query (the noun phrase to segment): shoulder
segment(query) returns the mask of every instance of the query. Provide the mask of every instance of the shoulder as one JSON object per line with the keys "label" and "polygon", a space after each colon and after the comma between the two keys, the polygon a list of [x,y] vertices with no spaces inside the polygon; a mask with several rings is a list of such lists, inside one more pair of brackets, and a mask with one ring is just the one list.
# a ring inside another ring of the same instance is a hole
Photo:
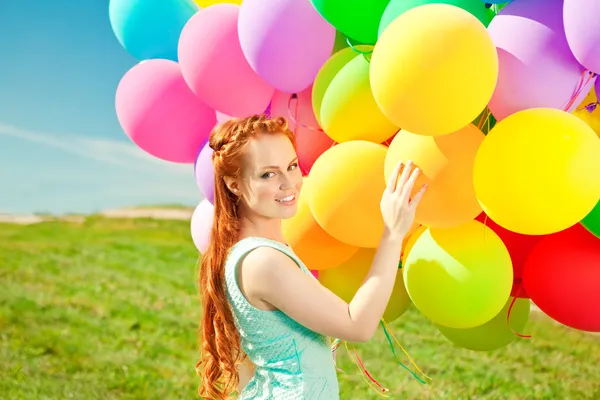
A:
{"label": "shoulder", "polygon": [[295,274],[302,273],[293,259],[282,251],[268,246],[261,246],[249,252],[240,262],[238,269],[238,273],[248,288],[252,287],[259,291],[261,287],[269,287],[272,283],[279,282],[287,276],[294,276]]}
{"label": "shoulder", "polygon": [[267,246],[260,246],[249,252],[240,262],[240,268],[244,269],[253,274],[265,274],[276,273],[282,269],[288,269],[284,267],[295,267],[296,265],[295,261],[289,256],[283,252],[275,248]]}

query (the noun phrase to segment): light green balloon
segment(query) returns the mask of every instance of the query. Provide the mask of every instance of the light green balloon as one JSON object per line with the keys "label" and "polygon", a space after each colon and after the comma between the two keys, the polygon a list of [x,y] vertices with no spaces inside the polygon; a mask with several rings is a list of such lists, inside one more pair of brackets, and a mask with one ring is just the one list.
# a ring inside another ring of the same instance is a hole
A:
{"label": "light green balloon", "polygon": [[483,25],[487,27],[496,14],[493,10],[485,7],[485,3],[481,0],[391,0],[389,3],[382,16],[378,30],[378,38],[385,29],[395,18],[409,10],[422,5],[438,3],[452,5],[464,9],[473,15],[482,22]]}
{"label": "light green balloon", "polygon": [[476,351],[492,351],[507,346],[519,337],[514,333],[524,334],[523,330],[528,322],[530,311],[530,303],[529,299],[517,298],[512,308],[510,316],[510,325],[507,321],[508,312],[513,299],[512,296],[506,303],[504,307],[498,315],[488,322],[480,326],[467,329],[455,329],[437,325],[438,330],[449,340],[457,346],[463,348]]}
{"label": "light green balloon", "polygon": [[383,13],[390,0],[310,0],[313,5],[322,17],[343,34],[363,44],[375,44],[378,37],[378,27]]}
{"label": "light green balloon", "polygon": [[427,228],[410,247],[403,269],[405,285],[412,301],[422,314],[436,324],[458,329],[466,329],[482,325],[494,318],[502,309],[510,295],[513,282],[513,269],[509,252],[499,236],[490,228],[478,221],[473,220],[464,224],[449,228]]}
{"label": "light green balloon", "polygon": [[337,74],[346,64],[357,56],[361,55],[360,51],[366,52],[372,50],[374,46],[364,45],[359,45],[361,46],[349,47],[339,50],[328,59],[321,68],[318,73],[313,84],[312,91],[312,102],[314,114],[320,126],[322,126],[321,115],[321,107],[324,96],[329,86]]}

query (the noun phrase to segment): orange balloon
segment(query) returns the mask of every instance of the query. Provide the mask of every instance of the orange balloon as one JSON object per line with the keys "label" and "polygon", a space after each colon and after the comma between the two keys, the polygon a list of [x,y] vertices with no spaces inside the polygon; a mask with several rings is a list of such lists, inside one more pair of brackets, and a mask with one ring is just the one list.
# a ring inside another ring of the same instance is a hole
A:
{"label": "orange balloon", "polygon": [[311,188],[307,195],[310,208],[315,219],[324,230],[335,239],[353,246],[369,248],[377,247],[383,233],[384,226],[380,208],[381,197],[386,186],[384,176],[384,163],[387,147],[372,142],[355,140],[338,144],[324,152],[316,161],[311,171]]}
{"label": "orange balloon", "polygon": [[476,126],[470,124],[460,130],[447,135],[437,136],[424,136],[401,130],[394,138],[389,148],[385,162],[385,175],[386,179],[390,176],[395,165],[401,160],[405,162],[411,160],[422,170],[421,175],[415,185],[413,193],[419,190],[426,182],[429,186],[417,209],[415,220],[424,225],[441,228],[457,226],[472,220],[481,213],[482,209],[476,197],[473,182],[473,169],[476,153],[485,136]]}
{"label": "orange balloon", "polygon": [[[322,285],[326,287],[342,299],[348,303],[350,302],[362,284],[370,269],[377,249],[361,248],[352,258],[341,265],[335,268],[319,272],[318,279]],[[395,320],[399,317],[407,310],[411,303],[403,281],[403,275],[400,270],[397,274],[394,286],[390,300],[386,308],[383,318],[388,322]]]}
{"label": "orange balloon", "polygon": [[305,177],[296,215],[293,217],[282,221],[283,234],[286,241],[310,270],[323,270],[336,267],[350,259],[358,251],[358,247],[349,245],[341,242],[328,235],[319,225],[314,218],[308,205],[307,194],[310,189],[310,177]]}

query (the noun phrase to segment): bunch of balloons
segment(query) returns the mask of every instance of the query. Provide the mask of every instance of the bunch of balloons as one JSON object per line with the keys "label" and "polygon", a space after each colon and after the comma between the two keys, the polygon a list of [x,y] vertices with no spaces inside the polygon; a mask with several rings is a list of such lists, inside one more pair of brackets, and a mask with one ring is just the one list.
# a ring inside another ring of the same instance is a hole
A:
{"label": "bunch of balloons", "polygon": [[383,227],[379,204],[388,177],[397,161],[413,160],[423,172],[416,185],[430,184],[403,247],[402,270],[384,318],[389,321],[400,317],[411,304],[437,325],[441,333],[458,346],[475,350],[492,350],[510,344],[526,326],[531,300],[553,319],[575,329],[600,332],[600,108],[598,104],[600,61],[600,3],[596,0],[516,0],[512,1],[460,0],[110,0],[110,18],[116,36],[125,49],[141,61],[123,76],[116,93],[116,111],[124,132],[143,150],[165,161],[194,164],[198,187],[204,198],[192,216],[192,237],[200,252],[205,250],[212,221],[214,186],[208,135],[218,121],[264,112],[288,118],[297,135],[300,164],[306,178],[297,216],[282,222],[286,239],[323,284],[349,302],[364,278],[374,258]]}

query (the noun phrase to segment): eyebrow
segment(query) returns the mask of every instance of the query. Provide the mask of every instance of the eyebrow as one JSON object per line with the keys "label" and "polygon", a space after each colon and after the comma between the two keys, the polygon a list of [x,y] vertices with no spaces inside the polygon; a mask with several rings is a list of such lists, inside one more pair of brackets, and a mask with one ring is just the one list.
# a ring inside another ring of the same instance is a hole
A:
{"label": "eyebrow", "polygon": [[[278,169],[279,167],[280,166],[269,165],[268,166],[264,166],[260,169]],[[288,163],[288,165],[289,165],[297,161],[298,161],[298,157],[295,157],[293,160]]]}

